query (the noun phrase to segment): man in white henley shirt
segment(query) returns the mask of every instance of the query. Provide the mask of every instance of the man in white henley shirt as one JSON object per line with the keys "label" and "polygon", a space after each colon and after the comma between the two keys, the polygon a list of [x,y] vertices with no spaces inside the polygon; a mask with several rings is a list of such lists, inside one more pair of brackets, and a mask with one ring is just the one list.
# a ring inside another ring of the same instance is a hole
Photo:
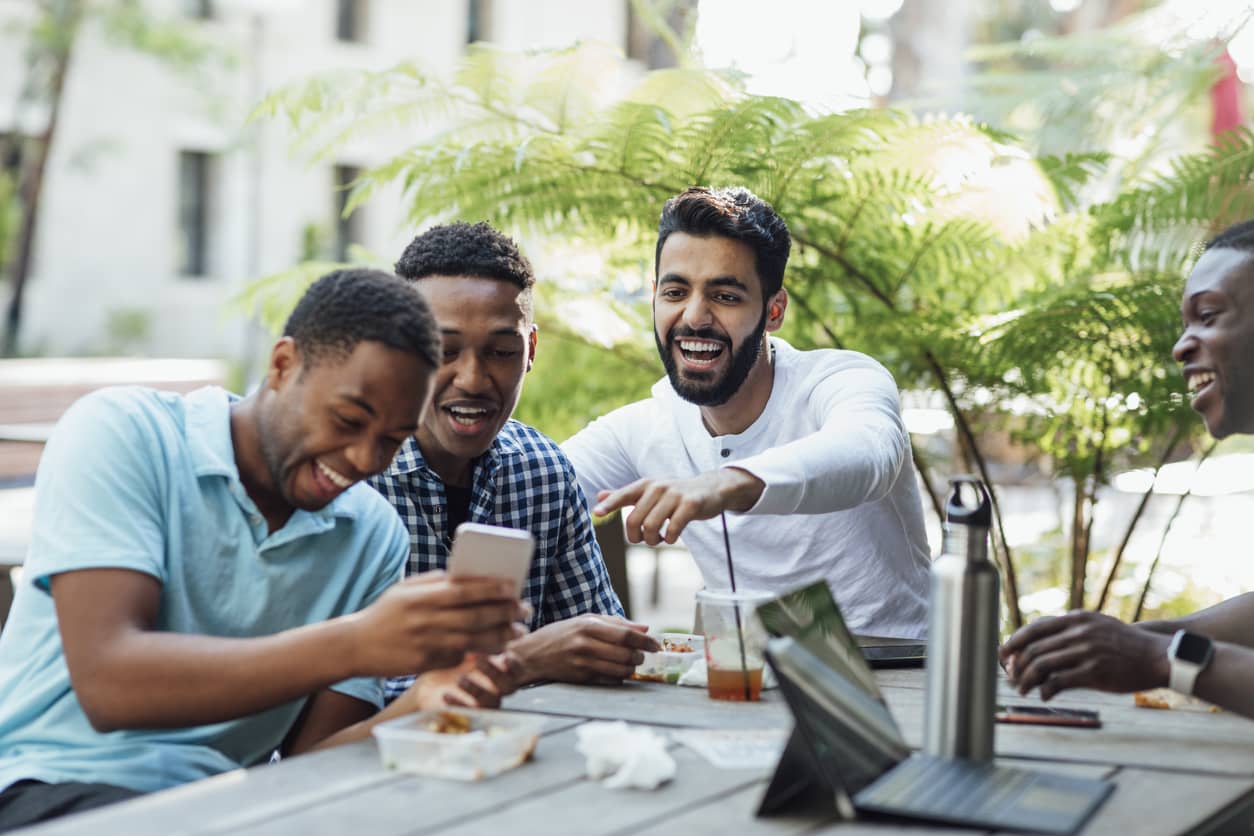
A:
{"label": "man in white henley shirt", "polygon": [[783,592],[826,577],[853,631],[868,635],[922,637],[926,632],[929,553],[908,436],[900,415],[897,387],[890,373],[867,355],[841,350],[798,351],[770,333],[781,327],[789,298],[781,284],[791,242],[787,227],[771,207],[743,188],[716,190],[693,188],[666,202],[661,217],[655,267],[654,334],[668,376],[653,386],[651,398],[625,406],[597,420],[563,444],[587,497],[596,499],[595,515],[634,505],[625,522],[628,540],[654,545],[683,538],[710,589],[727,589],[729,582],[720,514],[726,514],[738,589]]}

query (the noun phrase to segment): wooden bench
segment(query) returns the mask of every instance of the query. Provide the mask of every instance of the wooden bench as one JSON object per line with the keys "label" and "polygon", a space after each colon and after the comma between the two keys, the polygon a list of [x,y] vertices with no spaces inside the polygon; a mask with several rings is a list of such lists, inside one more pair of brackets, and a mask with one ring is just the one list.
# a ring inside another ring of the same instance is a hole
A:
{"label": "wooden bench", "polygon": [[39,358],[0,361],[0,486],[27,483],[33,478],[43,446],[55,423],[72,403],[95,389],[115,385],[139,385],[179,392],[187,392],[205,385],[222,383],[226,375],[226,364],[216,360],[123,358]]}
{"label": "wooden bench", "polygon": [[[79,398],[99,388],[116,385],[138,385],[178,392],[188,392],[206,385],[224,383],[227,365],[217,360],[121,358],[38,358],[0,361],[0,491],[11,489],[30,489],[44,445],[62,414]],[[10,571],[23,562],[28,545],[24,531],[13,532],[24,521],[0,518],[0,624],[6,616],[12,599]]]}

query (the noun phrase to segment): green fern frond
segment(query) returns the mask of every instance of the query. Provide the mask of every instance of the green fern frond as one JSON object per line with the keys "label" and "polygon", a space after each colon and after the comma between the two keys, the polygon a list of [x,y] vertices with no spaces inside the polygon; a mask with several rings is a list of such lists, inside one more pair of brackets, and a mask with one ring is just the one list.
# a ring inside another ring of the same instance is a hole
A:
{"label": "green fern frond", "polygon": [[[355,129],[384,131],[406,117],[406,101],[416,102],[412,112],[439,120],[440,128],[363,173],[350,196],[354,208],[386,188],[401,188],[412,228],[454,219],[484,220],[529,240],[562,240],[598,252],[608,271],[539,295],[536,310],[543,332],[567,342],[580,336],[565,317],[576,288],[601,298],[637,335],[615,343],[616,357],[639,371],[639,386],[659,372],[651,342],[648,300],[639,289],[652,270],[656,223],[662,202],[690,185],[745,185],[772,203],[788,223],[795,243],[786,281],[793,300],[783,334],[800,347],[841,347],[864,351],[885,362],[903,387],[936,387],[938,368],[974,423],[995,412],[984,397],[991,392],[1028,401],[1034,412],[1016,426],[1071,468],[1120,443],[1132,451],[1152,430],[1187,417],[1170,357],[1184,236],[1198,236],[1191,219],[1215,207],[1212,185],[1244,182],[1252,138],[1199,159],[1188,159],[1090,211],[1083,206],[1097,186],[1108,187],[1116,160],[1104,153],[1069,153],[1033,161],[1014,137],[965,117],[923,119],[888,109],[816,115],[792,100],[747,95],[724,76],[687,70],[648,74],[622,97],[603,97],[605,86],[622,82],[613,61],[582,49],[528,56],[477,49],[450,80],[434,81],[412,66],[279,96],[268,105],[274,113],[292,105],[307,142],[343,143]],[[261,281],[249,303],[274,313],[295,299],[306,278]],[[617,269],[634,273],[631,292],[609,301]]]}
{"label": "green fern frond", "polygon": [[278,335],[297,302],[309,286],[320,277],[350,265],[334,262],[310,261],[260,278],[252,282],[228,301],[228,310],[249,317],[255,317],[273,335]]}
{"label": "green fern frond", "polygon": [[1219,148],[1174,159],[1164,171],[1123,192],[1110,202],[1093,208],[1098,225],[1094,232],[1111,253],[1119,253],[1127,269],[1182,269],[1196,254],[1196,244],[1210,233],[1238,221],[1254,217],[1254,131],[1241,127],[1226,134]]}
{"label": "green fern frond", "polygon": [[1037,164],[1053,186],[1063,207],[1069,210],[1077,207],[1081,204],[1080,190],[1089,185],[1094,178],[1103,173],[1113,157],[1110,153],[1103,151],[1082,153],[1066,153],[1060,157],[1056,156],[1043,156],[1037,158]]}

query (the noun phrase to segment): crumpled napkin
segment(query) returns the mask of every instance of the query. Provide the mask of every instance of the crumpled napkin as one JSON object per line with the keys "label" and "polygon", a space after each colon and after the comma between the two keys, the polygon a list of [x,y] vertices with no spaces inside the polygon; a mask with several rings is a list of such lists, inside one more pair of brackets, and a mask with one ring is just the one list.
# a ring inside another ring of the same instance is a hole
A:
{"label": "crumpled napkin", "polygon": [[612,789],[628,788],[654,789],[674,777],[676,770],[675,761],[666,750],[666,739],[649,729],[639,726],[631,726],[622,721],[609,722],[587,722],[576,728],[577,740],[576,749],[585,756],[587,777],[597,780],[604,779],[603,785]]}
{"label": "crumpled napkin", "polygon": [[[703,658],[695,661],[692,665],[677,681],[677,685],[684,686],[699,687],[703,688],[707,686],[707,661]],[[764,667],[762,688],[765,690],[779,687],[772,668],[768,665]]]}

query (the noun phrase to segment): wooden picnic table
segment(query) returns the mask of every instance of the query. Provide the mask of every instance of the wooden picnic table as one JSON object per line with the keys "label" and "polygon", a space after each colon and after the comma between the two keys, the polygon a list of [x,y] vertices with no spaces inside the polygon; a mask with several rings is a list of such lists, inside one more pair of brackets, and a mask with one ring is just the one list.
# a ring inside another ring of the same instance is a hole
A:
{"label": "wooden picnic table", "polygon": [[[552,684],[521,691],[505,700],[506,709],[545,715],[546,725],[532,762],[493,779],[468,783],[419,777],[384,769],[372,740],[216,777],[29,830],[41,834],[266,834],[390,836],[397,834],[538,834],[545,836],[612,834],[701,835],[812,833],[973,833],[949,827],[836,821],[834,815],[816,811],[759,819],[753,816],[770,774],[770,769],[718,769],[682,744],[671,749],[679,770],[674,780],[655,791],[612,790],[584,777],[584,758],[575,749],[577,726],[592,719],[620,720],[665,728],[788,729],[792,721],[779,691],[766,691],[760,704],[709,701],[703,690],[651,683],[625,683],[617,688]],[[1104,726],[1100,730],[999,725],[995,744],[1001,763],[1111,780],[1117,788],[1086,826],[1084,833],[1157,834],[1246,831],[1254,804],[1254,722],[1224,712],[1136,709],[1131,697],[1083,691],[1063,695],[1056,704],[1099,708]],[[878,681],[909,744],[920,745],[924,672],[919,670],[879,671]],[[1011,692],[1003,681],[1003,698],[1026,702]]]}

